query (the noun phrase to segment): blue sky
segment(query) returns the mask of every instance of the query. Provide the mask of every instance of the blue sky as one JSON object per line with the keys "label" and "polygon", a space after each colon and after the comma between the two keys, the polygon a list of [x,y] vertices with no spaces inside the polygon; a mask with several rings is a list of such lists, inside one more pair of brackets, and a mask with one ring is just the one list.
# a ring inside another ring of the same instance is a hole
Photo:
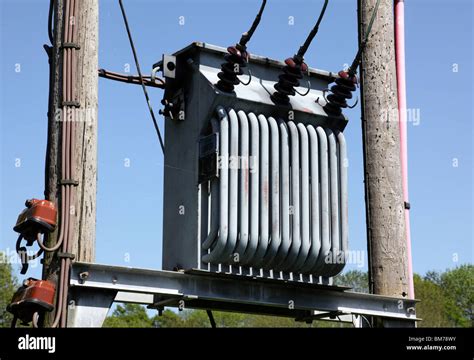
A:
{"label": "blue sky", "polygon": [[[471,0],[418,0],[406,2],[407,81],[408,107],[413,110],[409,125],[409,177],[414,271],[422,274],[429,270],[442,270],[473,261],[473,180],[472,176],[473,140],[473,72],[473,5]],[[138,267],[161,268],[162,174],[163,159],[140,87],[99,79],[99,143],[97,223],[97,262]],[[42,45],[47,42],[47,21],[48,1],[1,0],[0,93],[1,124],[0,139],[0,249],[13,251],[16,236],[12,229],[26,198],[42,197],[44,186],[44,164],[47,128],[48,63]],[[196,40],[222,46],[233,45],[250,24],[260,1],[164,1],[124,0],[143,72],[148,72],[163,53],[171,53]],[[322,1],[288,1],[270,0],[259,28],[249,44],[249,52],[282,60],[295,53],[317,18]],[[356,1],[332,0],[316,38],[305,57],[309,66],[336,72],[355,55],[357,43]],[[350,245],[351,250],[366,251],[366,245],[360,110],[358,106],[346,113],[350,120],[345,132],[349,147]],[[101,0],[100,5],[100,41],[99,66],[112,71],[124,72],[128,65],[135,74],[135,69],[117,1]],[[161,90],[149,89],[157,113],[162,95]],[[39,276],[39,267],[28,273]],[[289,25],[289,17],[293,17],[294,25]],[[359,268],[354,264],[345,269]]]}

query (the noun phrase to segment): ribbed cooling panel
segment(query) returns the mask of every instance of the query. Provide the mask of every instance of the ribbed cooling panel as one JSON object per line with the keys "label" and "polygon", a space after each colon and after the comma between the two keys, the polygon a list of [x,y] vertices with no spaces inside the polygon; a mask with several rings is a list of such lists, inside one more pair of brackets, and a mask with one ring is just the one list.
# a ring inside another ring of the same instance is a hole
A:
{"label": "ribbed cooling panel", "polygon": [[236,110],[218,107],[211,126],[219,135],[219,175],[210,181],[210,189],[205,211],[201,211],[201,220],[207,230],[207,237],[202,239],[202,262],[212,269],[228,272],[259,275],[269,271],[271,277],[296,279],[306,275],[329,277],[338,274],[344,268],[348,242],[347,221],[347,168],[345,139],[343,134],[319,127]]}

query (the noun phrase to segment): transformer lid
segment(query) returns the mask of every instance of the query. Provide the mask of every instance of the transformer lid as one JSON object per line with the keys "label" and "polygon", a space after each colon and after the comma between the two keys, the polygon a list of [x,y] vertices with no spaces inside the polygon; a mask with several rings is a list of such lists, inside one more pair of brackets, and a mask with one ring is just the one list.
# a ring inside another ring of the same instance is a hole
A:
{"label": "transformer lid", "polygon": [[[217,54],[222,54],[223,57],[227,52],[226,48],[202,42],[196,41],[172,54],[177,57],[187,55],[197,50],[199,51]],[[254,54],[250,52],[250,56],[249,63],[252,63],[264,65],[275,68],[280,69],[285,66],[285,62]],[[308,76],[313,77],[320,78],[328,82],[333,82],[338,76],[337,72],[332,72],[309,67],[308,68]],[[162,65],[163,61],[161,60],[154,64],[152,68],[155,68]]]}

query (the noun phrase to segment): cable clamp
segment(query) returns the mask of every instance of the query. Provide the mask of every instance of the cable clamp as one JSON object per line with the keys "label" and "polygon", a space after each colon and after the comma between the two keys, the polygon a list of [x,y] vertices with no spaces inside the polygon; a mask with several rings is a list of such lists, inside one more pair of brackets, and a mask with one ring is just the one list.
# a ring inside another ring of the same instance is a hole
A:
{"label": "cable clamp", "polygon": [[62,104],[63,107],[67,107],[66,106],[79,108],[80,106],[80,102],[76,101],[63,101]]}
{"label": "cable clamp", "polygon": [[61,259],[62,258],[74,260],[75,258],[75,254],[64,252],[58,252],[57,255],[57,257]]}
{"label": "cable clamp", "polygon": [[61,45],[61,47],[62,49],[73,48],[77,50],[81,49],[80,45],[76,43],[66,42]]}
{"label": "cable clamp", "polygon": [[59,185],[68,185],[77,186],[79,185],[79,181],[71,179],[61,179],[63,180],[59,180]]}
{"label": "cable clamp", "polygon": [[408,210],[412,207],[411,206],[409,202],[404,202],[404,208]]}

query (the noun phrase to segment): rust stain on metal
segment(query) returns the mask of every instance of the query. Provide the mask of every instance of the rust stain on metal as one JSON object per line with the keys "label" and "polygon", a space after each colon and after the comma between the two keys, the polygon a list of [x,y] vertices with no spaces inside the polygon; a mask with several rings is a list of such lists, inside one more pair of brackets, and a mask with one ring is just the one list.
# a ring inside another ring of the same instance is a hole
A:
{"label": "rust stain on metal", "polygon": [[263,184],[262,192],[263,200],[264,205],[267,206],[269,203],[269,186],[268,181],[264,181]]}

